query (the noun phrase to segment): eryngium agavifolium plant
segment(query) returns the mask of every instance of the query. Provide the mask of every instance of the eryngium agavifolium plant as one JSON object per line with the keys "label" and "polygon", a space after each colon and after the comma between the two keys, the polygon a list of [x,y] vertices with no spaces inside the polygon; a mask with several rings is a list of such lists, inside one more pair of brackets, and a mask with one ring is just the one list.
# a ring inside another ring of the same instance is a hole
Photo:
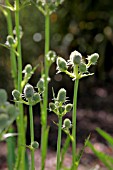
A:
{"label": "eryngium agavifolium plant", "polygon": [[[86,63],[81,54],[81,53],[75,50],[71,53],[68,61],[60,57],[58,57],[56,62],[57,66],[57,74],[63,72],[70,76],[71,77],[74,82],[75,80],[74,88],[73,105],[72,123],[72,136],[74,140],[72,140],[72,169],[75,170],[78,168],[77,156],[76,149],[76,119],[77,101],[77,96],[79,80],[80,79],[84,77],[90,76],[94,74],[95,73],[90,73],[88,69],[89,69],[89,67],[96,64],[99,58],[99,55],[96,53],[90,55],[86,58],[87,62]],[[71,69],[71,71],[68,71],[69,66]]]}

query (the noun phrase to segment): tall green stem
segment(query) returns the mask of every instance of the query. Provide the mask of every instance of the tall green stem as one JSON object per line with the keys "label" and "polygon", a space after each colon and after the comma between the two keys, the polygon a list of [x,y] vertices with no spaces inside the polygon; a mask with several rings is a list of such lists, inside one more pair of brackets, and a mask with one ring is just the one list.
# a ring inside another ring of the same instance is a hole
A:
{"label": "tall green stem", "polygon": [[57,148],[57,165],[56,170],[60,170],[60,160],[61,154],[60,156],[61,144],[61,140],[62,126],[62,116],[59,116],[59,120],[58,131],[58,135]]}
{"label": "tall green stem", "polygon": [[[29,109],[30,119],[30,131],[31,139],[31,143],[34,142],[34,129],[33,118],[33,114],[32,105],[29,105]],[[34,148],[32,148],[31,153],[31,170],[35,170],[34,156]]]}
{"label": "tall green stem", "polygon": [[75,165],[76,157],[76,118],[77,104],[77,95],[78,89],[79,79],[77,79],[75,80],[74,89],[74,94],[73,103],[73,107],[72,122],[72,126],[73,124],[72,129],[72,135],[74,140],[72,142],[72,170],[76,170],[77,168],[76,163]]}
{"label": "tall green stem", "polygon": [[[21,158],[19,158],[20,163],[18,167],[23,170],[25,169],[25,134],[24,119],[23,110],[23,106],[20,102],[18,105],[20,113],[18,119],[18,131],[20,135],[19,134],[18,140],[18,144],[19,152],[18,150],[19,156]],[[20,32],[19,16],[19,0],[16,0],[15,3],[15,10],[16,8],[15,15],[15,19],[16,31],[17,43],[18,41],[17,49],[18,55],[17,59],[18,65],[18,89],[20,93],[22,93],[22,89],[21,85],[22,79],[22,60],[21,47]]]}
{"label": "tall green stem", "polygon": [[[12,50],[10,50],[10,54],[11,66],[12,77],[14,81],[14,85],[16,89],[17,87],[17,69],[16,62],[16,58],[13,47],[12,48],[11,46]],[[9,9],[5,9],[7,10],[6,16],[5,14],[6,17],[8,29],[8,34],[12,36],[13,36],[13,28],[12,24],[11,13]],[[5,0],[6,4],[7,6],[9,2],[9,0]]]}
{"label": "tall green stem", "polygon": [[45,161],[47,152],[47,147],[48,135],[47,120],[47,112],[48,96],[48,83],[49,67],[48,62],[46,56],[47,52],[48,54],[49,48],[49,46],[50,42],[49,44],[50,32],[50,21],[49,12],[48,10],[50,9],[46,9],[47,13],[45,17],[45,59],[44,64],[46,65],[44,65],[45,81],[45,88],[43,101],[42,116],[41,114],[42,118],[41,116],[42,125],[42,129],[41,144],[41,154],[42,162],[41,160],[42,165],[41,166],[41,170],[44,170],[45,165]]}

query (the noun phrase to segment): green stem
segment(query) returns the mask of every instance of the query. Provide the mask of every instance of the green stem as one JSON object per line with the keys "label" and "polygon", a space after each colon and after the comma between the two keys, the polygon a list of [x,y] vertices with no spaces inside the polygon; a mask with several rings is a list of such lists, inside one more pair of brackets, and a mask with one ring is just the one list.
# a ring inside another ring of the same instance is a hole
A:
{"label": "green stem", "polygon": [[61,140],[62,126],[62,116],[59,116],[59,120],[58,131],[58,135],[57,148],[57,165],[56,170],[60,170],[60,156],[61,144]]}
{"label": "green stem", "polygon": [[[16,57],[14,51],[15,49],[12,47],[11,46],[12,50],[10,50],[10,54],[11,66],[12,77],[14,81],[14,85],[16,89],[17,87],[17,70],[16,61]],[[13,29],[12,22],[11,13],[9,9],[6,9],[7,12],[5,16],[6,16],[7,23],[8,29],[8,34],[12,36],[13,36]],[[9,2],[9,0],[5,0],[6,4],[7,6]]]}
{"label": "green stem", "polygon": [[41,159],[42,157],[41,166],[41,170],[44,170],[46,157],[47,151],[47,146],[48,134],[47,130],[48,132],[47,123],[47,112],[48,96],[48,81],[49,69],[49,65],[47,60],[46,55],[47,54],[49,50],[49,46],[50,42],[49,43],[50,31],[50,21],[49,12],[48,10],[50,9],[45,10],[48,11],[45,17],[45,59],[44,64],[46,65],[44,65],[45,81],[45,88],[43,100],[42,114],[41,117],[42,129],[41,144]]}
{"label": "green stem", "polygon": [[[18,105],[20,113],[18,119],[18,131],[20,135],[18,138],[18,153],[20,158],[18,159],[20,162],[19,167],[18,165],[19,169],[20,169],[24,170],[25,168],[25,134],[24,119],[23,108],[23,104],[19,103]],[[20,28],[19,21],[19,0],[15,0],[15,10],[16,8],[15,15],[15,19],[16,31],[16,35],[18,44],[17,47],[17,51],[19,55],[17,58],[18,68],[18,89],[21,94],[22,92],[21,84],[22,80],[22,60],[21,47],[20,32],[19,26]],[[22,145],[23,147],[20,146]]]}
{"label": "green stem", "polygon": [[[34,142],[34,129],[33,118],[33,114],[32,105],[29,105],[29,109],[30,121],[30,131],[31,139],[31,143]],[[31,151],[31,170],[35,170],[34,156],[34,148],[32,148]]]}
{"label": "green stem", "polygon": [[75,170],[77,169],[76,162],[76,117],[77,103],[77,95],[78,89],[79,79],[77,79],[75,80],[74,89],[74,94],[73,103],[73,107],[72,122],[72,126],[73,124],[72,129],[72,136],[74,140],[72,142],[72,169]]}
{"label": "green stem", "polygon": [[[10,136],[12,137],[8,137],[6,140],[7,146],[7,158],[8,170],[13,170],[14,169],[15,159],[15,152],[16,144],[16,140],[14,136]],[[14,131],[14,128],[12,127],[10,127],[8,132],[11,133],[15,132]]]}

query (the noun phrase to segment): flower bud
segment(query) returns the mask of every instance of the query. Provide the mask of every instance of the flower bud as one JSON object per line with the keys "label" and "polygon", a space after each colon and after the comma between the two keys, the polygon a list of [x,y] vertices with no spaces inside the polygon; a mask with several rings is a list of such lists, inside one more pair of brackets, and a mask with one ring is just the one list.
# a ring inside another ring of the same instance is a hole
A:
{"label": "flower bud", "polygon": [[62,58],[60,57],[58,57],[57,60],[57,69],[62,72],[66,71],[68,69],[66,61]]}
{"label": "flower bud", "polygon": [[58,93],[57,97],[57,101],[59,102],[63,102],[62,103],[66,101],[66,90],[63,88],[61,88]]}
{"label": "flower bud", "polygon": [[39,147],[39,143],[37,141],[33,141],[31,144],[31,146],[35,149],[37,149]]}
{"label": "flower bud", "polygon": [[63,123],[63,126],[66,128],[71,128],[71,123],[70,119],[66,118]]}
{"label": "flower bud", "polygon": [[72,104],[68,104],[65,106],[66,112],[70,112],[73,106]]}
{"label": "flower bud", "polygon": [[29,64],[27,64],[24,69],[24,72],[28,74],[32,72],[32,66]]}
{"label": "flower bud", "polygon": [[56,58],[56,53],[53,51],[49,51],[46,55],[48,61],[50,61],[54,62]]}
{"label": "flower bud", "polygon": [[51,103],[50,101],[49,106],[50,111],[54,111],[55,109],[55,105],[52,101]]}
{"label": "flower bud", "polygon": [[34,89],[32,85],[28,84],[26,84],[24,88],[24,95],[26,99],[29,99],[33,97],[34,95]]}
{"label": "flower bud", "polygon": [[6,111],[10,118],[15,117],[17,111],[16,110],[15,106],[11,104],[9,104],[6,109]]}
{"label": "flower bud", "polygon": [[60,106],[58,109],[60,114],[61,114],[65,111],[65,107],[64,106]]}
{"label": "flower bud", "polygon": [[71,53],[70,58],[71,63],[75,65],[77,64],[77,65],[81,63],[82,59],[82,56],[80,52],[79,54],[79,52],[75,50],[75,51]]}
{"label": "flower bud", "polygon": [[7,124],[7,123],[9,119],[8,115],[6,114],[0,114],[0,132],[4,129]]}
{"label": "flower bud", "polygon": [[21,95],[19,91],[15,89],[15,90],[12,91],[12,96],[13,94],[14,100],[15,100],[19,101],[21,97]]}
{"label": "flower bud", "polygon": [[34,101],[37,103],[41,101],[41,97],[40,97],[39,93],[34,93],[34,95],[32,99]]}
{"label": "flower bud", "polygon": [[89,56],[88,57],[89,62],[90,61],[92,65],[95,65],[99,57],[99,54],[97,53],[95,53]]}
{"label": "flower bud", "polygon": [[15,40],[14,40],[13,36],[9,35],[7,37],[7,42],[10,44],[8,45],[12,45],[15,44]]}
{"label": "flower bud", "polygon": [[80,63],[79,67],[79,71],[82,73],[86,72],[87,70],[86,64],[84,63]]}
{"label": "flower bud", "polygon": [[6,104],[4,103],[7,101],[8,95],[7,97],[7,93],[4,89],[0,89],[0,105]]}
{"label": "flower bud", "polygon": [[37,84],[37,87],[39,92],[43,92],[44,90],[44,79],[42,78],[41,77]]}

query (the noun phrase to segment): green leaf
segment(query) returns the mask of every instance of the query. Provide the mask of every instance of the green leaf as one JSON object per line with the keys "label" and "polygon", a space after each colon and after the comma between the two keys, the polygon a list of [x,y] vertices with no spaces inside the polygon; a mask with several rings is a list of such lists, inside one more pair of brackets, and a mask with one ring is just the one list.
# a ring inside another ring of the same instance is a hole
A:
{"label": "green leaf", "polygon": [[101,129],[100,128],[96,128],[96,130],[108,143],[113,146],[113,137],[111,136],[107,133]]}
{"label": "green leaf", "polygon": [[84,152],[84,150],[87,145],[90,138],[90,134],[86,139],[84,143],[84,145],[77,156],[77,157],[76,161],[78,165],[79,165],[81,158]]}
{"label": "green leaf", "polygon": [[68,134],[62,149],[61,152],[61,156],[60,169],[62,167],[65,156],[65,154],[66,154],[70,144],[70,136]]}
{"label": "green leaf", "polygon": [[98,158],[99,159],[103,162],[103,163],[108,169],[109,170],[113,170],[113,158],[110,156],[106,154],[95,149],[93,145],[92,146],[91,142],[88,141],[87,145],[89,146],[94,153]]}

